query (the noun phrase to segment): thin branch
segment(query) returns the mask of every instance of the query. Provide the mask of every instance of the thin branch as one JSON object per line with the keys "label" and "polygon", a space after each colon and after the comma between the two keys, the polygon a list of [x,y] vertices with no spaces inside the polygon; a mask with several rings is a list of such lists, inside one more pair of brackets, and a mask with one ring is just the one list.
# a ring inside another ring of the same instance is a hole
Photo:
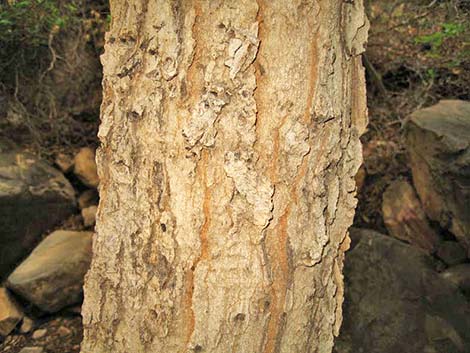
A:
{"label": "thin branch", "polygon": [[40,84],[44,78],[48,72],[49,73],[52,69],[53,70],[57,59],[57,55],[55,50],[52,45],[52,44],[54,37],[54,33],[52,30],[49,34],[48,43],[48,47],[51,53],[52,59],[49,66],[47,70],[42,73],[40,78],[39,80]]}

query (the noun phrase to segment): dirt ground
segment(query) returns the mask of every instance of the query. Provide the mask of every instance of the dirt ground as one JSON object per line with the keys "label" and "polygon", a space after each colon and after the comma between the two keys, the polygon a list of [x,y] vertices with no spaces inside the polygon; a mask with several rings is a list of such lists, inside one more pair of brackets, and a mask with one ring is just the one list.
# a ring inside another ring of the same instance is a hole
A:
{"label": "dirt ground", "polygon": [[367,5],[371,22],[368,47],[364,61],[367,73],[369,120],[368,130],[362,138],[366,176],[364,184],[358,195],[359,201],[355,219],[355,226],[369,228],[386,233],[381,211],[382,195],[388,185],[393,181],[401,178],[411,180],[411,174],[408,165],[404,135],[407,117],[415,110],[432,105],[443,99],[455,99],[470,100],[470,0],[452,1],[395,0],[387,1],[369,0]]}
{"label": "dirt ground", "polygon": [[[42,347],[45,353],[78,353],[80,350],[80,345],[82,338],[82,331],[81,318],[79,314],[68,313],[57,316],[43,318],[35,321],[35,327],[31,332],[24,334],[17,332],[7,337],[4,342],[0,343],[0,352],[5,353],[19,353],[25,347]],[[38,335],[42,337],[35,337]]]}

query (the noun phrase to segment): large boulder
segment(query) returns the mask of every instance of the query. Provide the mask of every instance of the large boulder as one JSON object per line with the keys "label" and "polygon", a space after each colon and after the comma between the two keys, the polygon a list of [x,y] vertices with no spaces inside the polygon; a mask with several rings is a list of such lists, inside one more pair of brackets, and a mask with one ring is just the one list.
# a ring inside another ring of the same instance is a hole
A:
{"label": "large boulder", "polygon": [[0,336],[7,336],[18,324],[23,318],[23,314],[17,304],[14,300],[9,294],[5,288],[0,287]]}
{"label": "large boulder", "polygon": [[403,240],[424,250],[430,254],[435,252],[440,240],[438,235],[431,227],[419,200],[412,186],[406,180],[398,180],[391,183],[384,193],[383,198],[382,209],[384,222],[390,234],[396,238]]}
{"label": "large boulder", "polygon": [[74,190],[63,174],[35,156],[26,152],[19,151],[0,143],[0,213],[1,217],[0,238],[0,278],[6,276],[13,268],[32,248],[38,242],[40,235],[66,218],[75,211],[75,194]]}
{"label": "large boulder", "polygon": [[423,251],[392,238],[372,231],[351,229],[352,249],[346,254],[345,269],[345,289],[344,322],[334,350],[338,353],[395,353],[399,352],[416,353],[445,353],[469,352],[470,342],[470,305],[457,287],[440,276],[434,269],[434,260]]}
{"label": "large boulder", "polygon": [[407,145],[413,177],[413,181],[426,213],[430,219],[437,221],[442,227],[451,231],[470,253],[470,102],[451,100],[445,100],[429,108],[419,110],[412,114],[407,125]]}
{"label": "large boulder", "polygon": [[44,239],[24,262],[20,264],[8,278],[6,284],[8,288],[46,312],[55,312],[67,306],[81,302],[83,281],[91,260],[92,232],[81,232],[58,230]]}

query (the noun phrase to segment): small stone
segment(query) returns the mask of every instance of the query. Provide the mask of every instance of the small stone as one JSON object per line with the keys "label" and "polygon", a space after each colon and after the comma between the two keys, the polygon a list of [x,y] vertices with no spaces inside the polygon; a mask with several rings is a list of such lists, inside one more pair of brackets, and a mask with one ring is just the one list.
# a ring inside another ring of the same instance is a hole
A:
{"label": "small stone", "polygon": [[79,208],[82,209],[92,206],[97,205],[99,200],[99,196],[97,190],[93,189],[90,189],[85,191],[79,196],[78,201]]}
{"label": "small stone", "polygon": [[31,332],[34,326],[34,321],[30,318],[25,316],[23,319],[23,321],[20,328],[20,332],[24,334]]}
{"label": "small stone", "polygon": [[57,329],[57,334],[58,332],[59,336],[64,337],[69,335],[73,332],[70,329],[64,326],[60,326],[58,330]]}
{"label": "small stone", "polygon": [[88,147],[86,147],[81,149],[75,157],[75,161],[74,172],[75,174],[83,184],[89,187],[96,188],[99,183],[99,178],[97,172],[97,168],[95,160],[95,151]]}
{"label": "small stone", "polygon": [[55,161],[55,165],[64,173],[68,173],[72,171],[74,164],[73,158],[63,153],[60,153],[56,156]]}
{"label": "small stone", "polygon": [[436,255],[449,266],[452,266],[463,263],[467,260],[466,252],[464,248],[457,242],[453,241],[443,241],[438,247]]}
{"label": "small stone", "polygon": [[36,340],[37,339],[39,339],[43,337],[47,334],[47,329],[39,329],[35,331],[34,331],[32,335],[32,338]]}
{"label": "small stone", "polygon": [[7,336],[17,325],[22,319],[23,315],[19,308],[17,304],[9,294],[5,288],[0,288],[0,336]]}
{"label": "small stone", "polygon": [[42,347],[25,347],[18,353],[43,353],[44,351]]}
{"label": "small stone", "polygon": [[97,209],[97,206],[92,206],[82,209],[81,213],[82,215],[84,226],[88,228],[88,227],[92,227],[95,225]]}

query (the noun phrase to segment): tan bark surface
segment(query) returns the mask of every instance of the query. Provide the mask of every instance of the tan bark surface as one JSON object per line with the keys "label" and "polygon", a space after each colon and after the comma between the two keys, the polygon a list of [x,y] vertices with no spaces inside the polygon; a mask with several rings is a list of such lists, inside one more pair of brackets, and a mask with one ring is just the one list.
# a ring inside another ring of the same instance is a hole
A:
{"label": "tan bark surface", "polygon": [[101,198],[94,249],[94,259],[85,286],[83,353],[124,352],[210,352],[283,353],[330,352],[340,327],[343,296],[342,260],[350,242],[347,233],[356,206],[354,177],[362,160],[359,139],[366,123],[364,75],[360,58],[368,27],[361,1],[318,0],[226,1],[115,0],[110,2],[113,19],[104,56],[104,97],[99,135],[102,145],[98,153]]}

